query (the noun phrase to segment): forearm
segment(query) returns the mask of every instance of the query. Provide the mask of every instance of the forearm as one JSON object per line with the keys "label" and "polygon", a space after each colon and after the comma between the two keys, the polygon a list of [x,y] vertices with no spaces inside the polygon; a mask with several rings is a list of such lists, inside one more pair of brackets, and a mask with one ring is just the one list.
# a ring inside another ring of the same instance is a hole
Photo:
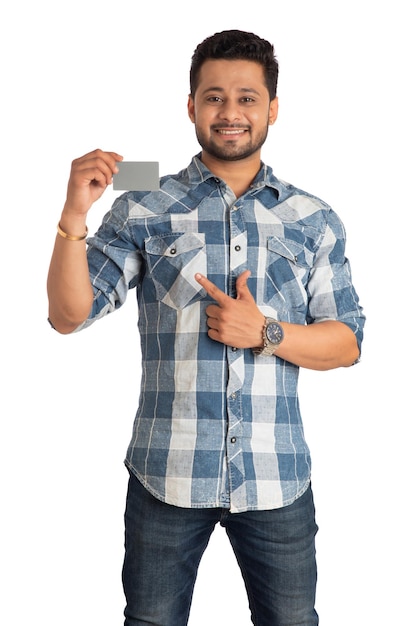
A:
{"label": "forearm", "polygon": [[[71,332],[87,318],[91,309],[93,298],[93,293],[89,277],[86,249],[86,244],[84,239],[77,241],[69,240],[57,234],[49,270],[47,284],[47,290],[49,302],[49,318],[52,324],[57,331],[64,334]],[[86,230],[85,216],[68,218],[64,211],[61,217],[60,224],[62,230],[69,234],[81,236]]]}
{"label": "forearm", "polygon": [[344,323],[332,320],[306,325],[300,325],[281,322],[284,332],[284,339],[275,352],[276,356],[302,367],[315,370],[327,370],[339,367],[346,367],[352,365],[359,356],[359,352],[355,335],[351,329]]}

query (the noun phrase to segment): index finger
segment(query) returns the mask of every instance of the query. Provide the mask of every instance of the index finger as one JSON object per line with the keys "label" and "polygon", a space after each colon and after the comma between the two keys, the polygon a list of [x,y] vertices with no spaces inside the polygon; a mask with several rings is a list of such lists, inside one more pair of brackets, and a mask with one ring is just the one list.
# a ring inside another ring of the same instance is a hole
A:
{"label": "index finger", "polygon": [[212,282],[206,277],[201,274],[197,273],[195,276],[196,281],[202,286],[213,299],[221,305],[226,303],[230,299],[228,295],[226,294],[220,289]]}
{"label": "index finger", "polygon": [[123,156],[115,152],[104,152],[105,157],[108,157],[111,164],[112,164],[117,167],[117,162],[119,162],[123,161]]}
{"label": "index finger", "polygon": [[91,153],[91,157],[97,160],[101,160],[105,162],[112,171],[113,173],[117,173],[117,163],[123,160],[122,156],[115,152],[109,151],[104,151],[97,149]]}
{"label": "index finger", "polygon": [[106,152],[99,149],[96,149],[73,161],[73,166],[80,168],[90,167],[99,167],[104,163],[114,174],[117,170],[117,163],[123,160],[122,156],[115,152]]}

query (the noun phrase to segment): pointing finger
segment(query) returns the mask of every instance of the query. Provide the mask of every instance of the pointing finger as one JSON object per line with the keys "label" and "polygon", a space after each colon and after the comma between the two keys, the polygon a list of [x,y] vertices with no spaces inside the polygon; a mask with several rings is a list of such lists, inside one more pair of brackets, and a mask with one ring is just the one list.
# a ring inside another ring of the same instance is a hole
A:
{"label": "pointing finger", "polygon": [[195,277],[196,280],[207,292],[219,305],[225,304],[231,298],[227,295],[206,277],[200,274],[196,274]]}

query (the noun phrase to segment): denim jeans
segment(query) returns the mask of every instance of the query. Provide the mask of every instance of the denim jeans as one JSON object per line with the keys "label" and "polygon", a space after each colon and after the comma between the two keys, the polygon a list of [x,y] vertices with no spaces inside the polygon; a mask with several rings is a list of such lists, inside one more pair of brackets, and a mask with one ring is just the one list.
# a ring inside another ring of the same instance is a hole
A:
{"label": "denim jeans", "polygon": [[125,559],[123,569],[123,582],[126,599],[125,626],[187,626],[193,591],[199,564],[212,532],[218,522],[225,528],[242,573],[248,596],[252,621],[257,626],[318,626],[318,617],[314,608],[316,581],[315,537],[317,530],[311,487],[290,506],[279,509],[231,514],[227,509],[187,509],[168,505],[156,499],[131,474],[129,482],[125,518]]}

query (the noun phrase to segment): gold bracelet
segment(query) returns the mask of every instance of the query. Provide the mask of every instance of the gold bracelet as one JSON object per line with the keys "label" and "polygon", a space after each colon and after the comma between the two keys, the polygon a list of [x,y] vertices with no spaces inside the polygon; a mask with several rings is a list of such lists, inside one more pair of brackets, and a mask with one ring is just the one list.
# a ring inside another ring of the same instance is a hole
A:
{"label": "gold bracelet", "polygon": [[86,230],[84,235],[82,236],[75,236],[67,234],[66,232],[62,230],[59,223],[58,222],[57,229],[59,235],[65,239],[73,241],[81,241],[87,238],[88,233],[88,229],[86,225]]}

